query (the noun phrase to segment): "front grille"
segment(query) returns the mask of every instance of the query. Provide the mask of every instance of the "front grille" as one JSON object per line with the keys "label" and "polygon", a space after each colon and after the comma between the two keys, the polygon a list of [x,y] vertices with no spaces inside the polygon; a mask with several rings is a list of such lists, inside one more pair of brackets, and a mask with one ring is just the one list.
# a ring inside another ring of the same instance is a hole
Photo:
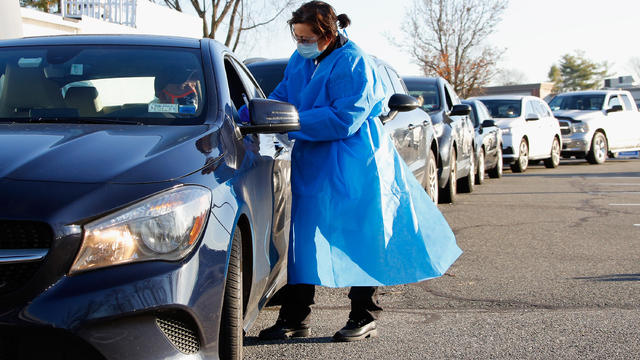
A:
{"label": "front grille", "polygon": [[52,230],[47,223],[23,221],[0,221],[0,249],[50,249],[53,236]]}
{"label": "front grille", "polygon": [[188,354],[192,354],[197,353],[200,349],[200,341],[199,339],[196,325],[192,318],[186,314],[180,313],[174,314],[163,314],[157,317],[156,320],[158,326],[174,347],[183,353]]}
{"label": "front grille", "polygon": [[560,129],[562,135],[570,135],[571,133],[571,123],[568,121],[567,121],[561,120],[563,121],[559,121],[559,125]]}
{"label": "front grille", "polygon": [[[0,221],[0,256],[3,250],[20,250],[43,249],[50,249],[53,237],[53,233],[50,227],[46,223],[23,221]],[[32,278],[41,265],[42,261],[0,263],[0,296],[16,290],[21,287]]]}

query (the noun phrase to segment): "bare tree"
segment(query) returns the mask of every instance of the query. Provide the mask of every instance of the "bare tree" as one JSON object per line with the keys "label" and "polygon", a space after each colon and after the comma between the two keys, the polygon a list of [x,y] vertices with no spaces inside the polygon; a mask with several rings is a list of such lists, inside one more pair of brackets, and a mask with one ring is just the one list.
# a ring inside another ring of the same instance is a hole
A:
{"label": "bare tree", "polygon": [[640,81],[640,57],[633,57],[629,60],[628,65],[628,67],[634,77],[635,81]]}
{"label": "bare tree", "polygon": [[409,21],[403,28],[403,32],[411,41],[407,49],[426,76],[441,76],[451,83],[457,93],[463,97],[467,97],[489,82],[495,72],[496,63],[503,50],[482,44],[498,24],[507,5],[507,0],[415,0],[407,15]]}
{"label": "bare tree", "polygon": [[500,69],[495,72],[495,76],[492,82],[494,84],[501,86],[516,85],[523,84],[527,82],[527,77],[525,73],[516,69]]}
{"label": "bare tree", "polygon": [[219,31],[227,32],[220,38],[224,38],[224,44],[235,51],[240,44],[243,33],[268,24],[279,18],[285,10],[292,9],[300,0],[217,0],[150,0],[181,12],[185,9],[183,3],[187,2],[192,5],[193,10],[202,21],[203,31],[203,37],[216,39]]}

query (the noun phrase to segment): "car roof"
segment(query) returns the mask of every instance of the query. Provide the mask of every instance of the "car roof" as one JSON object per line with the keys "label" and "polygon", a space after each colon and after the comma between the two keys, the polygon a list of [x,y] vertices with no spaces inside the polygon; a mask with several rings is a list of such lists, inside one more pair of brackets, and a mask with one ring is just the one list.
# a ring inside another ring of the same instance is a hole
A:
{"label": "car roof", "polygon": [[16,39],[4,40],[0,40],[0,47],[31,46],[70,45],[127,45],[150,46],[170,46],[192,48],[200,48],[201,39],[181,37],[152,35],[124,34],[108,35],[58,35],[48,36],[28,37]]}
{"label": "car roof", "polygon": [[270,59],[264,58],[250,58],[244,60],[244,64],[249,67],[254,65],[258,66],[279,65],[287,64],[289,59],[287,58]]}
{"label": "car roof", "polygon": [[474,97],[470,99],[485,100],[521,100],[525,98],[535,98],[537,97],[526,95],[492,95],[488,96],[482,96]]}
{"label": "car roof", "polygon": [[438,77],[434,77],[414,76],[404,76],[402,77],[405,82],[412,82],[416,83],[418,82],[429,83],[433,83],[437,82],[439,78]]}
{"label": "car roof", "polygon": [[561,93],[555,96],[568,95],[604,95],[612,93],[616,93],[617,94],[625,92],[627,92],[623,90],[583,90],[579,91],[573,91]]}

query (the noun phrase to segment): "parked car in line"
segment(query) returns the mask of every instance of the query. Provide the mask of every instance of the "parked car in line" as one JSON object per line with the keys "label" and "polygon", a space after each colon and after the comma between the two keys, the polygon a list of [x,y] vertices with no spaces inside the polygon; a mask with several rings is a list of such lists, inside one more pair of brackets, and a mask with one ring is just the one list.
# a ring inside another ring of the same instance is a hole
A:
{"label": "parked car in line", "polygon": [[475,184],[475,163],[474,142],[475,138],[473,125],[469,116],[471,109],[469,105],[462,104],[459,98],[449,83],[441,77],[428,78],[424,77],[404,77],[403,79],[411,96],[422,97],[423,101],[422,109],[428,113],[432,120],[440,151],[438,160],[439,168],[440,202],[451,203],[455,201],[457,192],[472,192]]}
{"label": "parked car in line", "polygon": [[[437,172],[438,146],[429,116],[419,109],[403,113],[399,113],[394,119],[382,118],[385,131],[390,134],[400,155],[407,164],[434,202],[438,203],[438,176]],[[261,87],[267,94],[271,93],[283,78],[288,59],[253,59],[244,60],[247,67],[258,81]],[[374,57],[378,72],[385,86],[386,94],[386,102],[390,104],[395,93],[408,96],[406,87],[402,80],[391,66],[382,60]]]}
{"label": "parked car in line", "polygon": [[563,138],[562,156],[566,158],[573,156],[577,158],[586,158],[591,164],[600,164],[605,162],[608,154],[614,155],[619,152],[640,150],[640,114],[629,91],[617,90],[592,90],[563,93],[556,96],[550,101],[549,106],[558,120]]}
{"label": "parked car in line", "polygon": [[475,140],[476,176],[476,184],[483,184],[485,172],[488,172],[489,177],[494,178],[498,178],[502,177],[503,168],[502,151],[502,132],[496,125],[485,105],[478,100],[463,100],[462,103],[470,106],[472,110],[471,117],[475,130]]}
{"label": "parked car in line", "polygon": [[553,115],[548,105],[538,97],[515,95],[497,95],[473,98],[481,101],[489,110],[497,125],[501,128],[503,137],[503,161],[511,166],[512,172],[525,172],[530,161],[543,160],[546,168],[554,168],[559,165],[562,142],[558,121]]}

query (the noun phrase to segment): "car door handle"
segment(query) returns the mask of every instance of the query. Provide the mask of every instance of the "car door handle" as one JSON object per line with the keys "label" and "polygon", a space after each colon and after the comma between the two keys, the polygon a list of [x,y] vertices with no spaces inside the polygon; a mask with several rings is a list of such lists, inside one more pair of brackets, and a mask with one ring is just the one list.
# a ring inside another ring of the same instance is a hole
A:
{"label": "car door handle", "polygon": [[409,130],[409,131],[414,129],[418,127],[417,126],[412,124],[409,124],[407,129]]}

